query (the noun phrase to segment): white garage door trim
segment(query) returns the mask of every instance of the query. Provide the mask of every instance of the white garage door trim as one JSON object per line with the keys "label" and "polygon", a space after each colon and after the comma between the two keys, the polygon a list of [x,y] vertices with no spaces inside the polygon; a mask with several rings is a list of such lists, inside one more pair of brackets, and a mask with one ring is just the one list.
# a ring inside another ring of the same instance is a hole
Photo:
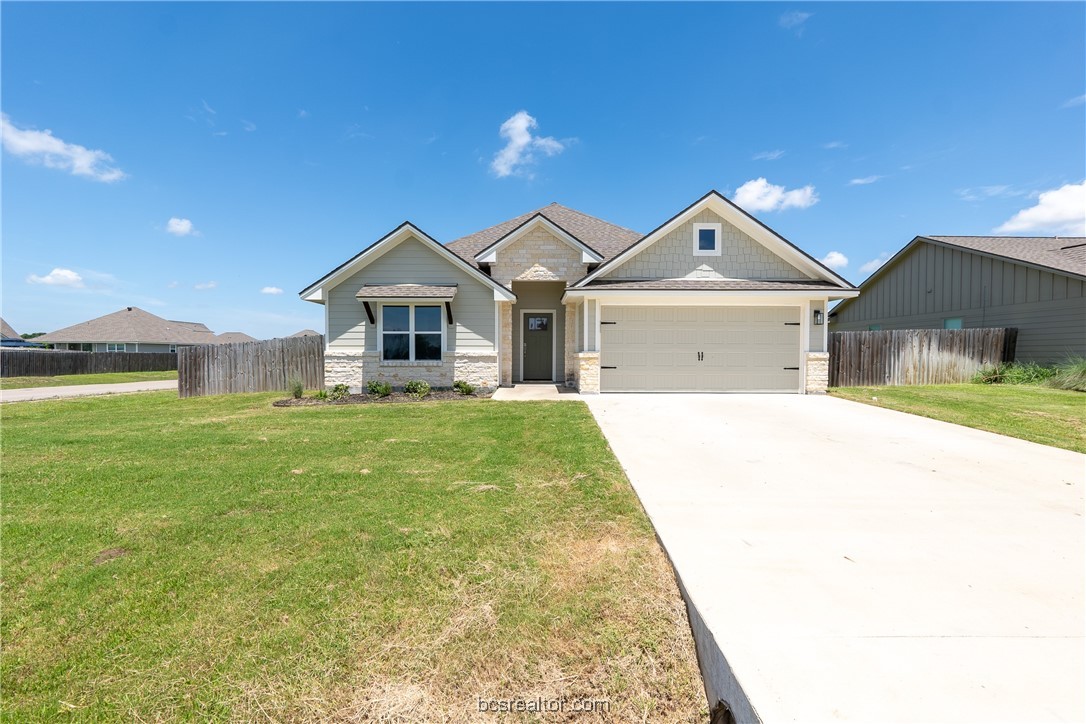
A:
{"label": "white garage door trim", "polygon": [[[726,305],[601,305],[596,319],[600,353],[600,392],[730,392],[802,393],[805,383],[805,341],[809,333],[806,316],[809,310],[809,301],[796,304]],[[641,361],[641,375],[630,378],[613,371],[628,364],[631,357],[655,356],[655,360]],[[746,349],[733,340],[737,336],[749,339],[754,335],[761,338],[764,345],[759,349],[752,340]],[[751,381],[761,368],[749,362],[759,356],[767,362],[762,378]],[[655,346],[653,341],[667,337],[675,352]],[[626,345],[615,339],[620,329],[632,338]],[[785,326],[775,340],[773,334],[778,323]],[[787,348],[793,339],[794,354]]]}

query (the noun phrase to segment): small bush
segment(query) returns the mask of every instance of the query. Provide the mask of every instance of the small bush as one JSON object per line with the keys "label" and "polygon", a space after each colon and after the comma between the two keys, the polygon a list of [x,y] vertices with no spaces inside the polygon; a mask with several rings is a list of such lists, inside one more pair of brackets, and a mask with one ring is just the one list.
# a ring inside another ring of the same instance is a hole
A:
{"label": "small bush", "polygon": [[329,398],[329,394],[327,390],[321,389],[315,393],[314,398],[320,400],[326,400]]}
{"label": "small bush", "polygon": [[477,388],[466,381],[458,380],[453,383],[453,389],[457,392],[463,395],[472,395]]}
{"label": "small bush", "polygon": [[984,367],[973,375],[972,382],[979,384],[1010,384],[1014,385],[1027,384],[1041,384],[1057,373],[1055,369],[1042,366],[1030,361],[1029,363],[1002,363],[997,365]]}
{"label": "small bush", "polygon": [[1055,366],[1055,374],[1045,382],[1050,386],[1058,389],[1073,390],[1086,393],[1086,358],[1077,356]]}
{"label": "small bush", "polygon": [[404,392],[416,398],[421,399],[429,394],[431,390],[431,386],[426,381],[420,380],[410,380],[404,386]]}
{"label": "small bush", "polygon": [[383,398],[389,396],[393,390],[389,383],[377,380],[371,380],[367,382],[367,390],[370,395]]}
{"label": "small bush", "polygon": [[301,399],[304,393],[304,386],[302,380],[297,377],[291,377],[288,383],[288,387],[291,395],[294,399]]}
{"label": "small bush", "polygon": [[341,383],[334,386],[329,394],[329,397],[332,401],[345,399],[349,394],[349,387],[345,384]]}

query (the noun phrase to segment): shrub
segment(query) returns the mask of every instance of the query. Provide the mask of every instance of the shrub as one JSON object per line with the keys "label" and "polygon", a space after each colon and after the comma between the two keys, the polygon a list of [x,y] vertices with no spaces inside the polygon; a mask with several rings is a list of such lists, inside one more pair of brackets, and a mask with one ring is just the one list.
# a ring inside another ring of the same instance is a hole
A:
{"label": "shrub", "polygon": [[315,398],[319,400],[327,400],[329,396],[328,390],[322,389],[315,393]]}
{"label": "shrub", "polygon": [[453,389],[463,395],[472,395],[476,389],[476,387],[465,381],[458,380],[453,383]]}
{"label": "shrub", "polygon": [[426,381],[420,380],[409,380],[404,386],[404,392],[418,399],[421,399],[429,394],[431,390],[431,386]]}
{"label": "shrub", "polygon": [[369,394],[378,397],[386,397],[391,394],[392,388],[389,383],[377,380],[371,380],[367,382],[367,390]]}
{"label": "shrub", "polygon": [[985,367],[974,374],[971,382],[981,384],[1041,384],[1056,374],[1056,369],[1045,367],[1033,362],[1028,363],[1002,363],[997,365]]}
{"label": "shrub", "polygon": [[304,393],[304,386],[302,380],[297,377],[291,377],[288,383],[288,388],[292,397],[295,399],[300,399]]}
{"label": "shrub", "polygon": [[329,394],[329,397],[332,401],[345,399],[349,394],[349,387],[345,384],[341,383],[334,386]]}
{"label": "shrub", "polygon": [[1077,356],[1055,366],[1055,374],[1046,381],[1049,386],[1060,389],[1071,390],[1086,392],[1086,358]]}

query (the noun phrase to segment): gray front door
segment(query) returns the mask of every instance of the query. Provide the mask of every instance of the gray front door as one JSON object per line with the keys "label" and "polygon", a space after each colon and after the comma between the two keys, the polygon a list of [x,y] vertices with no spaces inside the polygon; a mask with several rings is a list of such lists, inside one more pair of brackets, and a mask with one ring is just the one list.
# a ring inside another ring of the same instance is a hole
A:
{"label": "gray front door", "polygon": [[525,381],[532,380],[553,380],[553,363],[554,315],[550,312],[526,312],[523,316],[522,338],[523,342],[523,356],[522,377]]}

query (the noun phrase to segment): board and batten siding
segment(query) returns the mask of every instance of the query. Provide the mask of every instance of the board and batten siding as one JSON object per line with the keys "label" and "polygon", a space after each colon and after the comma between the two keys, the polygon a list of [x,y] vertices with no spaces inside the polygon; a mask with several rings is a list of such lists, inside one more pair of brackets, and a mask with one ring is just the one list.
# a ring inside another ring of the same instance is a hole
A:
{"label": "board and batten siding", "polygon": [[[810,316],[807,321],[809,329],[808,346],[807,351],[816,352],[825,352],[826,324],[829,322],[826,311],[826,303],[821,300],[812,300],[810,304]],[[815,325],[813,322],[813,314],[815,310],[819,310],[823,312],[823,325]]]}
{"label": "board and batten siding", "polygon": [[[713,212],[705,210],[603,276],[604,279],[660,279],[693,278],[765,279],[809,279],[809,276]],[[693,228],[695,223],[720,223],[722,232],[722,252],[720,256],[694,256],[693,251]],[[703,269],[699,271],[699,267],[709,267],[712,271]]]}
{"label": "board and batten siding", "polygon": [[[357,350],[378,351],[376,325],[369,324],[361,301],[355,297],[365,284],[458,284],[457,291],[452,304],[454,327],[447,330],[447,351],[466,350],[491,351],[495,349],[495,306],[493,290],[440,256],[423,242],[409,238],[327,291],[328,347],[332,350],[345,351]],[[379,323],[380,305],[371,305]]]}
{"label": "board and batten siding", "polygon": [[1083,280],[1062,273],[1041,270],[1017,263],[936,244],[920,242],[836,315],[830,331],[868,330],[873,324],[885,329],[942,328],[944,319],[961,317],[963,328],[996,327],[1015,327],[1019,330],[1016,356],[1018,360],[1048,364],[1061,361],[1070,355],[1086,356],[1086,300]]}

